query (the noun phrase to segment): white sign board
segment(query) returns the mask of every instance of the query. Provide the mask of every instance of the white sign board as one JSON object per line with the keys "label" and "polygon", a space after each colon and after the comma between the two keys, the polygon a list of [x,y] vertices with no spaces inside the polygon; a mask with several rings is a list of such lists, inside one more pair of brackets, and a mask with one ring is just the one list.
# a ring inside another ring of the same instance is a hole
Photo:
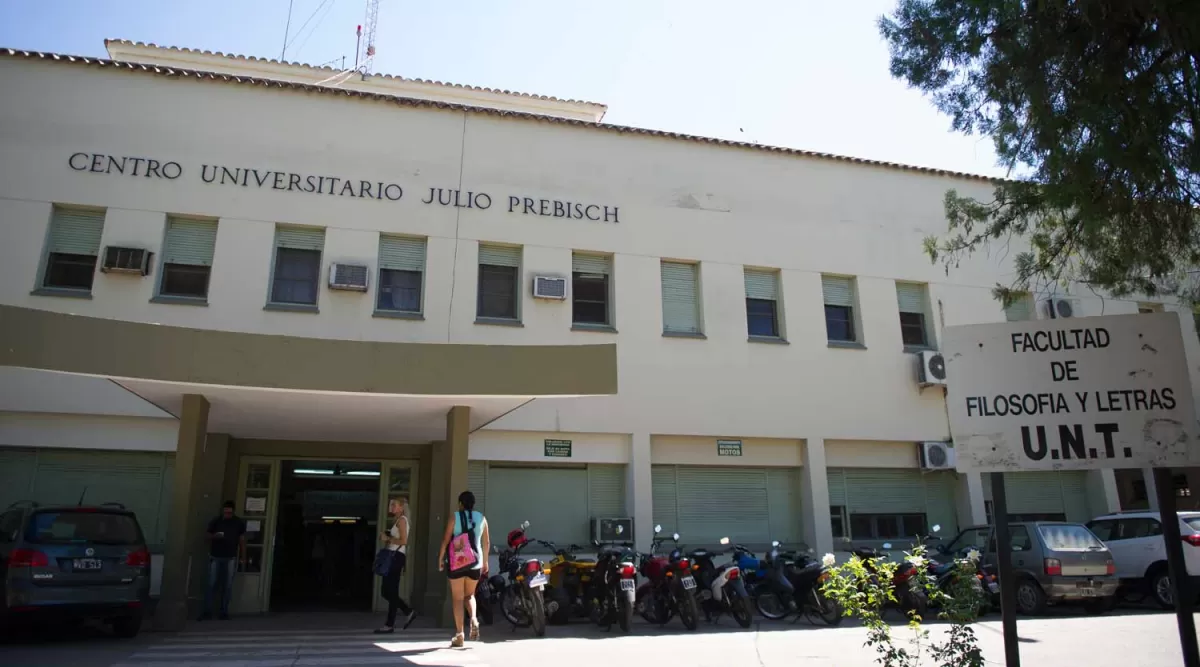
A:
{"label": "white sign board", "polygon": [[959,471],[1002,472],[1021,470],[1064,470],[1153,467],[1186,467],[1200,464],[1200,443],[1179,319],[1176,312],[1034,321],[947,327],[944,337],[950,423]]}

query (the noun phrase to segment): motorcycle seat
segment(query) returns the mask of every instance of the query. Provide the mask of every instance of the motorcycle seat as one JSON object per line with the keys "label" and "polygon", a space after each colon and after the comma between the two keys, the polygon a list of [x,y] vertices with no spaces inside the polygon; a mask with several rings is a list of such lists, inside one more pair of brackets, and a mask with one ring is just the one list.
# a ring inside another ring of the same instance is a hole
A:
{"label": "motorcycle seat", "polygon": [[698,549],[691,552],[691,557],[696,559],[703,558],[707,558],[710,554],[707,550],[703,549]]}
{"label": "motorcycle seat", "polygon": [[592,558],[577,558],[570,561],[568,561],[572,564],[581,565],[593,565],[597,563],[596,559]]}

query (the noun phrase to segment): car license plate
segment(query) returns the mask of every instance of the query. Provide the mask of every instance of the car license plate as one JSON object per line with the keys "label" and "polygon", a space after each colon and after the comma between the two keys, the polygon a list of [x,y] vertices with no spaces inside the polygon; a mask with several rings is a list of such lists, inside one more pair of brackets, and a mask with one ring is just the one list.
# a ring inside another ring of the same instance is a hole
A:
{"label": "car license plate", "polygon": [[78,571],[94,571],[102,569],[102,561],[98,559],[75,559],[73,563],[73,570]]}
{"label": "car license plate", "polygon": [[635,581],[632,579],[622,579],[620,582],[620,589],[623,591],[635,591]]}
{"label": "car license plate", "polygon": [[528,582],[530,587],[541,587],[546,585],[548,581],[547,575],[543,574],[538,574],[531,578]]}
{"label": "car license plate", "polygon": [[691,590],[696,588],[696,583],[694,577],[690,576],[686,576],[681,578],[681,584],[685,590]]}

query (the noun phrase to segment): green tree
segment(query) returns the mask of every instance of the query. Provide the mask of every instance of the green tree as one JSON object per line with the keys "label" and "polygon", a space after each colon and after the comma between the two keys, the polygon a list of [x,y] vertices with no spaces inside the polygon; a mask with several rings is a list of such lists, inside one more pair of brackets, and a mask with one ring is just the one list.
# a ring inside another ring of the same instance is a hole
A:
{"label": "green tree", "polygon": [[1200,150],[1195,137],[1200,118],[1200,3],[1196,0],[900,0],[893,15],[880,18],[879,27],[891,50],[891,74],[926,93],[960,132],[992,137],[999,159],[1013,177],[996,183],[990,202],[946,192],[947,235],[927,239],[924,247],[934,262],[942,261],[947,271],[990,242],[1020,236],[1029,247],[1015,257],[1015,283],[996,286],[995,295],[1006,302],[1017,292],[1072,279],[1113,295],[1173,295],[1200,302],[1200,228],[1196,219],[1200,196]]}

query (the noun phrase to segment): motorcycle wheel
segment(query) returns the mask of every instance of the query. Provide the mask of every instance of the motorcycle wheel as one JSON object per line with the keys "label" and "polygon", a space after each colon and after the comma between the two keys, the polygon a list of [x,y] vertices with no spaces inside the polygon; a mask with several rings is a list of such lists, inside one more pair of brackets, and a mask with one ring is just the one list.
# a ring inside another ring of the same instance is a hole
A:
{"label": "motorcycle wheel", "polygon": [[841,604],[837,601],[824,595],[815,589],[813,595],[819,617],[829,626],[837,626],[842,622],[843,616],[843,610]]}
{"label": "motorcycle wheel", "polygon": [[698,626],[698,619],[699,611],[696,596],[687,590],[682,590],[676,600],[676,602],[680,619],[687,630],[694,631]]}
{"label": "motorcycle wheel", "polygon": [[620,595],[617,608],[619,626],[622,632],[630,633],[633,617],[633,605],[624,594]]}
{"label": "motorcycle wheel", "polygon": [[543,595],[541,591],[537,590],[531,590],[528,592],[529,598],[529,604],[531,619],[531,623],[535,636],[544,638],[546,630],[546,618]]}
{"label": "motorcycle wheel", "polygon": [[731,595],[729,599],[730,613],[738,624],[743,628],[748,628],[752,625],[753,615],[748,597],[739,593]]}
{"label": "motorcycle wheel", "polygon": [[520,594],[515,588],[507,588],[502,593],[500,599],[500,606],[501,612],[505,619],[516,628],[525,628],[530,626],[531,620],[523,609],[519,598]]}
{"label": "motorcycle wheel", "polygon": [[779,620],[785,618],[788,614],[787,607],[776,592],[770,591],[763,591],[756,596],[755,601],[755,605],[759,613],[766,618],[773,620]]}
{"label": "motorcycle wheel", "polygon": [[654,624],[661,625],[665,623],[666,619],[660,617],[658,610],[659,606],[655,597],[653,590],[648,585],[642,587],[637,591],[635,604],[639,612],[646,622]]}
{"label": "motorcycle wheel", "polygon": [[912,590],[908,595],[906,608],[904,609],[906,618],[910,616],[910,612],[915,613],[919,618],[924,619],[928,616],[929,601],[926,592],[919,590]]}

